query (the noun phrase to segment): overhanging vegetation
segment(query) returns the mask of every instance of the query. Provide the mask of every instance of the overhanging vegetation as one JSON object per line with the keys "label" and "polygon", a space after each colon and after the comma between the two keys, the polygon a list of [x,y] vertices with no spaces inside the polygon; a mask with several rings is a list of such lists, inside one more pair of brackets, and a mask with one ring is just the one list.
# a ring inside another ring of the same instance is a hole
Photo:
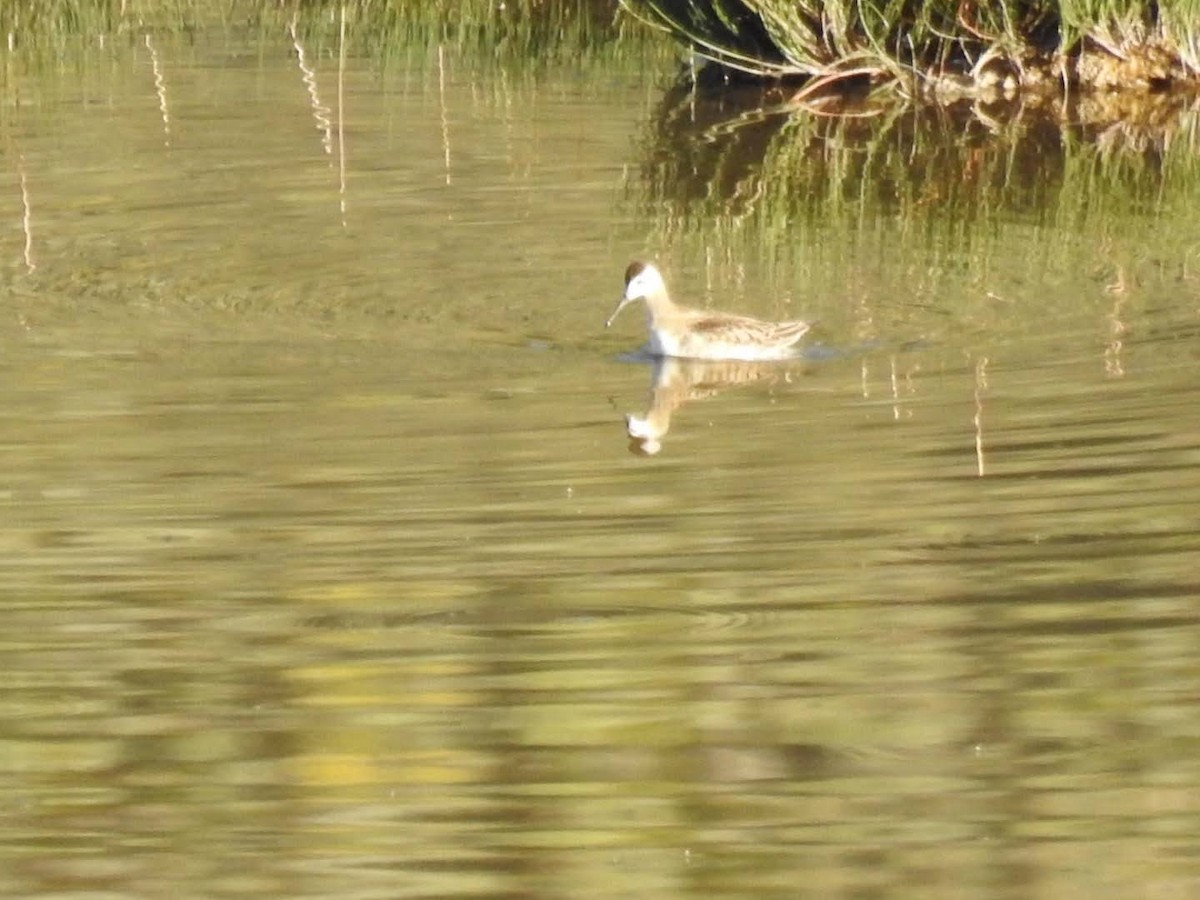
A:
{"label": "overhanging vegetation", "polygon": [[767,78],[807,78],[830,84],[850,80],[895,84],[911,94],[1050,91],[1059,88],[1159,90],[1200,83],[1200,0],[1162,0],[1158,3],[1123,0],[1028,0],[996,4],[957,0],[924,3],[907,0],[619,0],[632,15],[672,33],[697,56],[731,71]]}

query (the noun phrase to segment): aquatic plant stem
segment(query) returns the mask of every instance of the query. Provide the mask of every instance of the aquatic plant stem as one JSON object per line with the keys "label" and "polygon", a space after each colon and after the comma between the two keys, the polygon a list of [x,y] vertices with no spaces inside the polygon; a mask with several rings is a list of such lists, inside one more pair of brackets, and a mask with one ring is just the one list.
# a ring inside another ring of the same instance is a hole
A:
{"label": "aquatic plant stem", "polygon": [[340,7],[338,73],[338,138],[339,160],[339,199],[342,227],[347,228],[347,192],[345,130],[345,89],[346,49],[346,6],[343,2]]}

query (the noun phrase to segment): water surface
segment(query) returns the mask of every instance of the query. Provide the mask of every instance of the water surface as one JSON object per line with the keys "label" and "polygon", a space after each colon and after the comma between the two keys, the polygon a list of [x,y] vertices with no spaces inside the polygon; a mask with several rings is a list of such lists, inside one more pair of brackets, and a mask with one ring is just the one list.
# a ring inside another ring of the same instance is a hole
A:
{"label": "water surface", "polygon": [[[0,656],[10,684],[4,695],[0,889],[9,896],[1188,897],[1198,888],[1200,497],[1195,250],[1161,208],[1106,244],[1030,210],[1000,211],[970,233],[908,240],[910,222],[884,214],[845,232],[730,230],[729,221],[662,222],[641,180],[662,70],[490,72],[432,46],[386,64],[350,55],[339,88],[336,57],[299,58],[291,36],[216,32],[93,48],[79,72],[32,67],[6,82],[0,348]],[[669,372],[626,357],[642,338],[637,314],[603,330],[629,257],[658,257],[682,298],[766,316],[819,317],[813,349],[788,367]],[[631,452],[624,416],[653,413],[670,416],[652,454]]]}

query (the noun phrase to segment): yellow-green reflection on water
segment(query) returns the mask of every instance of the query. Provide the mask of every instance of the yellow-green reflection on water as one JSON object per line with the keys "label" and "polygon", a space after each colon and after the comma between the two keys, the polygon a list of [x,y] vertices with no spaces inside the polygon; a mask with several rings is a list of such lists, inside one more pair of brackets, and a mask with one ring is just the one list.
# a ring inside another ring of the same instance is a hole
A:
{"label": "yellow-green reflection on water", "polygon": [[[820,345],[793,368],[758,379],[709,370],[675,393],[657,456],[630,455],[623,416],[652,409],[651,367],[616,358],[637,343],[635,319],[603,331],[627,257],[658,250],[659,223],[626,203],[654,90],[638,78],[481,81],[436,51],[385,75],[352,61],[344,83],[346,178],[325,144],[287,34],[275,44],[158,46],[171,104],[167,136],[146,47],[122,50],[80,82],[43,80],[44,100],[5,112],[6,216],[31,223],[5,232],[0,335],[0,660],[7,677],[0,728],[0,891],[7,895],[345,897],[462,896],[1187,896],[1200,874],[1197,684],[1198,465],[1196,284],[1183,238],[1153,242],[1153,223],[1119,247],[1131,261],[1121,284],[1087,234],[1073,240],[1087,267],[1029,261],[1045,233],[1020,218],[989,220],[991,266],[981,273],[947,235],[893,254],[897,223],[882,217],[852,243],[808,229],[809,257],[747,238],[734,262],[728,232],[672,234],[666,262],[682,297],[762,314],[816,314]],[[325,97],[337,84],[328,58],[314,70]]]}

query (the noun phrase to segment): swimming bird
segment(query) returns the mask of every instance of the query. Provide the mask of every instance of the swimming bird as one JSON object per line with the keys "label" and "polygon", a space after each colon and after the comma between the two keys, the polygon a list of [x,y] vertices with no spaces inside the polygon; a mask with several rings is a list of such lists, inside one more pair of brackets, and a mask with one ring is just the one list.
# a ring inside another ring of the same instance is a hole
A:
{"label": "swimming bird", "polygon": [[670,297],[663,277],[655,265],[634,260],[625,271],[625,294],[605,324],[608,328],[625,305],[642,299],[646,304],[649,335],[648,351],[655,356],[708,360],[764,361],[794,358],[797,353],[793,347],[810,329],[810,324],[803,321],[769,322],[739,315],[686,308],[675,304]]}

